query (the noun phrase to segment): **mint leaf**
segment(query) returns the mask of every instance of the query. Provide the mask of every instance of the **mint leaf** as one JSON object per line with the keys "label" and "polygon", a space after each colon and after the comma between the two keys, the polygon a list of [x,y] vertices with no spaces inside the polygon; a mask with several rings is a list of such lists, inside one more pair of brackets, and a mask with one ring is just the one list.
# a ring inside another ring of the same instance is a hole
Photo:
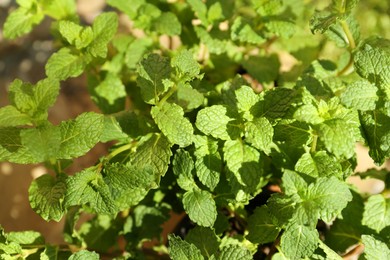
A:
{"label": "mint leaf", "polygon": [[107,44],[112,38],[116,32],[118,25],[118,19],[117,14],[112,12],[108,12],[100,15],[95,19],[92,26],[93,34],[93,39],[88,46],[88,52],[94,57],[98,57],[105,58],[107,55]]}
{"label": "mint leaf", "polygon": [[27,115],[23,113],[22,113],[13,106],[9,105],[4,107],[0,108],[0,127],[7,127],[20,126],[24,125],[31,124],[31,118]]}
{"label": "mint leaf", "polygon": [[141,168],[145,167],[145,165],[149,165],[152,167],[154,175],[156,176],[159,181],[160,176],[164,176],[168,168],[170,162],[170,158],[172,154],[170,147],[171,145],[167,139],[167,138],[162,135],[158,134],[153,134],[140,140],[140,143],[135,153],[131,158],[131,165]]}
{"label": "mint leaf", "polygon": [[190,84],[179,84],[178,88],[176,93],[177,101],[176,103],[181,106],[185,110],[191,110],[195,109],[199,107],[203,104],[204,99],[204,95],[197,90],[193,88]]}
{"label": "mint leaf", "polygon": [[205,3],[200,0],[189,0],[187,1],[191,8],[199,19],[200,19],[203,25],[203,26],[207,27],[209,23],[208,24],[207,13],[207,7]]}
{"label": "mint leaf", "polygon": [[311,207],[317,209],[319,213],[319,218],[323,219],[324,221],[329,222],[347,206],[348,202],[352,200],[352,196],[347,184],[341,181],[334,177],[329,178],[318,178],[316,182],[309,185],[307,192],[304,199],[307,207]]}
{"label": "mint leaf", "polygon": [[380,194],[370,196],[365,204],[362,222],[363,225],[367,226],[372,229],[379,233],[383,229],[389,225],[390,221],[390,199],[385,198]]}
{"label": "mint leaf", "polygon": [[190,154],[186,151],[182,149],[176,151],[173,161],[173,171],[176,176],[177,176],[177,180],[176,180],[179,186],[183,189],[187,191],[193,190],[196,186],[197,187],[195,182],[193,178],[193,174],[192,172],[194,168],[194,162]]}
{"label": "mint leaf", "polygon": [[50,174],[46,174],[32,181],[29,190],[29,199],[31,207],[34,211],[47,221],[51,220],[60,221],[64,214],[65,210],[63,206],[63,202],[65,195],[67,187],[66,186],[66,175],[61,175],[56,179],[49,175]]}
{"label": "mint leaf", "polygon": [[261,44],[265,42],[266,41],[257,31],[253,29],[253,25],[247,20],[242,17],[238,16],[234,21],[231,27],[231,39],[235,41],[239,41],[245,43],[257,44]]}
{"label": "mint leaf", "polygon": [[201,136],[196,136],[194,140],[195,146],[196,149],[194,153],[196,157],[195,166],[197,175],[202,184],[206,185],[212,192],[218,184],[220,180],[220,172],[222,171],[223,165],[221,156],[218,150],[218,142],[209,137]]}
{"label": "mint leaf", "polygon": [[131,5],[128,5],[128,1],[126,0],[108,0],[107,3],[107,4],[117,8],[126,14],[131,18],[135,18],[137,14],[137,12],[141,5],[145,4],[145,0],[134,0]]}
{"label": "mint leaf", "polygon": [[0,161],[6,161],[25,164],[32,163],[36,163],[40,162],[29,150],[22,142],[21,134],[23,130],[19,128],[0,128]]}
{"label": "mint leaf", "polygon": [[43,0],[39,2],[41,2],[45,13],[46,14],[53,18],[57,20],[68,19],[73,19],[76,13],[76,3],[72,0]]}
{"label": "mint leaf", "polygon": [[201,252],[203,256],[208,258],[212,255],[218,250],[220,242],[219,243],[219,238],[218,238],[213,230],[209,228],[201,227],[197,226],[189,231],[189,232],[185,238],[186,241],[196,246]]}
{"label": "mint leaf", "polygon": [[169,253],[170,257],[174,260],[203,260],[204,258],[201,253],[199,249],[194,245],[185,241],[183,241],[180,237],[173,235],[175,234],[171,234],[168,236],[169,248]]}
{"label": "mint leaf", "polygon": [[342,178],[343,174],[341,166],[336,160],[324,151],[319,151],[314,154],[308,153],[303,154],[301,158],[297,162],[295,166],[295,170],[313,177],[327,177],[334,176],[340,179]]}
{"label": "mint leaf", "polygon": [[133,69],[137,68],[137,66],[139,62],[148,49],[153,45],[153,41],[149,38],[139,38],[141,39],[136,39],[128,45],[127,49],[126,50],[124,60],[125,58],[125,63],[128,68]]}
{"label": "mint leaf", "polygon": [[[250,112],[251,108],[259,101],[259,96],[255,93],[251,87],[245,86],[243,86],[236,90],[235,91],[235,95],[237,102],[237,107],[239,112],[244,113],[244,117],[245,116],[245,112]],[[253,118],[246,118],[244,119],[250,120]]]}
{"label": "mint leaf", "polygon": [[382,164],[386,158],[390,158],[390,117],[387,116],[379,111],[375,110],[374,111],[362,113],[360,117],[361,124],[369,147],[370,148],[369,153],[371,157],[378,164]]}
{"label": "mint leaf", "polygon": [[298,194],[303,197],[304,192],[307,191],[308,185],[301,175],[293,171],[285,169],[282,178],[282,182],[283,192],[287,195],[291,195]]}
{"label": "mint leaf", "polygon": [[161,14],[158,18],[154,20],[154,27],[157,32],[161,34],[165,34],[171,36],[176,35],[180,35],[182,27],[180,22],[175,14],[171,12],[166,12]]}
{"label": "mint leaf", "polygon": [[104,173],[105,173],[104,180],[108,186],[113,199],[120,210],[124,210],[138,204],[147,194],[151,188],[155,188],[157,186],[155,177],[153,174],[152,168],[147,166],[143,168],[139,168],[117,164],[111,164],[105,166]]}
{"label": "mint leaf", "polygon": [[248,232],[247,239],[254,243],[258,243],[263,244],[274,241],[278,235],[281,230],[277,223],[277,219],[271,215],[267,206],[265,205],[256,208],[253,214],[249,217],[248,222]]}
{"label": "mint leaf", "polygon": [[12,232],[9,232],[6,237],[9,242],[13,242],[22,245],[40,245],[45,244],[45,242],[44,238],[39,232],[35,231],[16,231]]}
{"label": "mint leaf", "polygon": [[247,187],[247,192],[252,193],[257,191],[262,187],[258,187],[262,184],[262,173],[263,173],[261,165],[259,162],[260,157],[260,153],[254,148],[242,142],[242,140],[229,140],[225,142],[223,150],[224,154],[224,159],[226,162],[228,168],[234,175],[237,179],[240,184]]}
{"label": "mint leaf", "polygon": [[172,67],[176,68],[178,73],[179,78],[180,78],[185,81],[189,81],[195,78],[200,72],[200,66],[193,57],[193,53],[187,50],[182,50],[173,57],[171,63]]}
{"label": "mint leaf", "polygon": [[181,147],[189,146],[192,142],[193,132],[194,131],[192,125],[188,119],[184,117],[184,113],[183,109],[179,106],[173,103],[164,103],[160,106],[154,106],[151,111],[151,115],[160,129],[164,134],[173,144],[177,144]]}
{"label": "mint leaf", "polygon": [[[262,84],[269,84],[277,79],[279,72],[280,62],[278,56],[273,54],[269,56],[249,56],[249,58],[243,61],[242,65],[248,72],[252,77]],[[274,97],[281,100],[287,97],[281,93],[287,89],[285,88],[276,88],[271,91],[267,91],[267,95],[273,95],[272,92],[276,91],[278,94],[274,93]],[[269,102],[275,101],[277,100],[270,100],[269,101],[270,97],[268,97]],[[276,103],[274,103],[276,109],[278,109]],[[267,101],[267,97],[265,100]]]}
{"label": "mint leaf", "polygon": [[228,140],[231,138],[230,135],[232,132],[230,129],[229,122],[234,120],[225,114],[227,114],[227,108],[221,105],[212,105],[214,106],[207,107],[199,111],[197,115],[196,122],[196,127],[206,135],[210,135],[216,138],[224,140]]}
{"label": "mint leaf", "polygon": [[305,257],[310,257],[318,246],[319,236],[318,231],[309,227],[302,225],[293,224],[287,228],[281,237],[281,250],[285,255],[291,259],[299,259]]}
{"label": "mint leaf", "polygon": [[45,66],[46,71],[46,75],[51,78],[54,78],[60,80],[64,80],[70,77],[76,77],[83,73],[84,69],[89,62],[91,58],[87,55],[76,54],[72,53],[72,50],[64,47],[50,57]]}
{"label": "mint leaf", "polygon": [[390,79],[390,69],[388,65],[390,61],[390,40],[379,38],[370,38],[363,43],[355,54],[354,59],[355,63],[354,63],[357,73],[362,77],[369,80],[372,84],[373,83],[385,92],[389,93]]}
{"label": "mint leaf", "polygon": [[349,134],[353,131],[349,125],[344,122],[346,121],[339,119],[332,119],[324,122],[316,127],[317,131],[318,131],[320,140],[323,142],[327,150],[332,153],[339,157],[351,158],[354,154],[355,139],[353,135]]}
{"label": "mint leaf", "polygon": [[245,123],[245,140],[249,143],[254,147],[268,154],[271,152],[271,148],[273,143],[273,138],[274,130],[272,126],[268,120],[264,117],[260,117],[250,122]]}
{"label": "mint leaf", "polygon": [[385,259],[389,259],[390,257],[390,248],[383,242],[369,235],[362,235],[362,241],[364,245],[364,256],[368,259],[378,260]]}
{"label": "mint leaf", "polygon": [[319,113],[318,109],[313,105],[311,104],[307,104],[300,106],[294,113],[294,118],[301,122],[305,122],[313,125],[322,123],[324,120]]}
{"label": "mint leaf", "polygon": [[25,83],[19,80],[13,81],[10,87],[10,93],[9,95],[11,104],[15,106],[20,112],[27,115],[37,123],[41,121],[45,121],[47,118],[47,109],[53,105],[59,93],[59,83],[57,80],[49,79],[45,79],[40,81],[34,86],[28,83]]}
{"label": "mint leaf", "polygon": [[374,110],[376,106],[376,103],[378,99],[377,92],[377,87],[369,82],[364,80],[360,80],[352,83],[347,86],[346,90],[342,93],[341,97],[341,101],[345,106],[363,111]]}
{"label": "mint leaf", "polygon": [[94,100],[103,113],[113,113],[118,112],[124,110],[126,98],[127,94],[124,86],[120,78],[116,75],[110,73],[92,90],[96,95],[92,96]]}
{"label": "mint leaf", "polygon": [[68,260],[81,260],[86,259],[95,260],[99,260],[99,254],[85,250],[81,250],[74,254],[69,257]]}
{"label": "mint leaf", "polygon": [[116,118],[112,116],[105,116],[104,119],[104,126],[100,140],[102,142],[106,142],[114,140],[124,140],[129,138],[129,136],[122,130],[121,126]]}
{"label": "mint leaf", "polygon": [[104,123],[104,118],[102,115],[90,112],[79,115],[75,120],[66,121],[61,123],[59,127],[61,132],[61,143],[57,158],[64,159],[69,159],[78,157],[85,154],[87,152],[100,140],[103,131]]}
{"label": "mint leaf", "polygon": [[193,190],[194,191],[189,191],[185,193],[182,200],[183,204],[185,210],[189,216],[189,218],[200,226],[209,227],[213,226],[216,219],[217,215],[216,205],[211,194],[207,191],[203,191]]}
{"label": "mint leaf", "polygon": [[233,260],[237,259],[244,260],[252,260],[253,258],[249,250],[239,245],[229,245],[222,247],[222,249],[216,255],[216,259],[219,260]]}
{"label": "mint leaf", "polygon": [[[3,33],[5,38],[12,39],[16,38],[22,35],[31,31],[33,27],[42,21],[44,17],[44,15],[40,9],[35,6],[37,4],[33,3],[29,8],[20,7],[12,12],[7,18],[4,24]],[[32,6],[34,4],[35,8]]]}
{"label": "mint leaf", "polygon": [[67,208],[71,206],[80,205],[87,205],[93,209],[96,213],[101,214],[109,215],[114,216],[118,211],[117,206],[110,193],[109,187],[104,181],[101,175],[92,168],[88,168],[72,176],[68,177],[66,181],[67,190],[64,202],[64,206]]}
{"label": "mint leaf", "polygon": [[[296,92],[293,90],[285,88],[273,88],[272,90],[263,92],[262,100],[256,104],[253,110],[256,116],[261,117],[265,117],[271,121],[271,122],[278,119],[283,118],[289,109],[294,99]],[[268,61],[258,61],[262,64],[268,64]],[[253,63],[251,66],[255,66]]]}
{"label": "mint leaf", "polygon": [[163,80],[170,77],[171,69],[170,62],[168,58],[160,56],[156,54],[151,54],[141,60],[137,68],[137,71],[139,75],[137,79],[137,84],[141,89],[141,93],[144,101],[149,104],[156,104],[159,100],[160,95],[167,91],[167,87],[163,84]]}

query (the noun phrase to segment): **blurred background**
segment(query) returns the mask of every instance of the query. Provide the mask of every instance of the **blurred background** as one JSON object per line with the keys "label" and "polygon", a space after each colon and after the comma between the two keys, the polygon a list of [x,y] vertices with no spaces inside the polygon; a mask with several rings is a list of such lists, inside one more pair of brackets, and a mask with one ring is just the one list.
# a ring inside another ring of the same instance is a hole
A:
{"label": "blurred background", "polygon": [[[37,27],[30,34],[12,41],[3,40],[1,29],[8,13],[16,7],[15,1],[7,0],[0,0],[0,107],[8,105],[7,96],[7,87],[15,78],[34,83],[45,77],[44,66],[48,58],[54,50],[51,40],[50,31],[50,21],[47,19]],[[35,230],[43,233],[48,243],[62,243],[62,222],[46,222],[33,212],[28,201],[28,189],[32,180],[47,172],[43,165],[18,165],[2,162],[0,166],[0,225],[7,231]],[[60,95],[55,104],[49,111],[49,120],[55,124],[67,119],[73,118],[85,111],[99,111],[88,95],[85,76],[81,76],[62,82]],[[384,0],[367,0],[361,2],[359,7],[361,11],[357,17],[362,26],[361,30],[363,35],[378,34],[386,38],[390,38],[390,1]],[[105,0],[77,0],[78,12],[84,22],[91,23],[96,15],[105,7]],[[86,156],[76,159],[69,172],[76,172],[93,164],[98,158],[106,153],[107,149],[106,145],[100,144],[95,147]],[[383,183],[375,180],[362,180],[358,177],[352,176],[349,181],[355,184],[361,191],[369,193],[379,193],[383,188]],[[378,168],[368,155],[367,149],[361,145],[357,145],[358,161],[357,172],[361,172],[374,167]],[[390,169],[390,161],[380,167]]]}

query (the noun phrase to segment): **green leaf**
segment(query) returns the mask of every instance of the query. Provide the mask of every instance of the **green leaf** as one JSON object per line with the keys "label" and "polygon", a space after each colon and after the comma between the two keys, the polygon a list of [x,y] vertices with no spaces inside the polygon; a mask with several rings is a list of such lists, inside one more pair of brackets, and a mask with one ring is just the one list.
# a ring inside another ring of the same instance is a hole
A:
{"label": "green leaf", "polygon": [[367,226],[372,229],[379,233],[381,230],[390,225],[390,199],[385,198],[380,194],[370,196],[365,204],[362,222],[363,225]]}
{"label": "green leaf", "polygon": [[226,162],[228,168],[234,175],[237,179],[240,184],[247,187],[246,193],[253,193],[259,190],[261,184],[262,185],[263,172],[262,167],[259,161],[260,157],[260,153],[252,147],[246,144],[241,140],[229,140],[225,142],[223,150],[224,154],[224,159]]}
{"label": "green leaf", "polygon": [[309,227],[303,225],[299,225],[295,224],[288,227],[281,237],[281,250],[285,255],[291,259],[299,259],[305,257],[310,257],[314,252],[317,247],[318,247],[319,235],[316,229],[312,229]]}
{"label": "green leaf", "polygon": [[200,66],[197,62],[193,57],[193,53],[187,50],[182,50],[176,54],[172,59],[171,63],[172,67],[176,68],[178,73],[178,75],[181,79],[185,81],[189,81],[195,78],[200,72]]}
{"label": "green leaf", "polygon": [[387,116],[379,111],[375,110],[374,111],[361,113],[360,116],[360,120],[368,145],[370,149],[369,154],[374,160],[377,164],[381,165],[385,160],[385,159],[390,157],[390,117]]}
{"label": "green leaf", "polygon": [[311,104],[306,104],[299,107],[298,108],[294,113],[294,118],[301,122],[304,122],[315,125],[318,124],[322,123],[324,120],[319,113],[318,109],[313,105]]}
{"label": "green leaf", "polygon": [[189,231],[189,232],[185,238],[186,241],[196,246],[201,252],[203,256],[208,258],[212,255],[218,250],[220,242],[219,243],[219,238],[218,238],[213,230],[209,228],[197,226]]}
{"label": "green leaf", "polygon": [[329,247],[321,240],[319,238],[319,247],[323,250],[326,255],[326,259],[339,260],[340,260],[344,259]]}
{"label": "green leaf", "polygon": [[[142,38],[140,39],[136,39],[132,42],[129,45],[126,50],[125,57],[125,63],[128,68],[133,69],[137,68],[137,66],[139,62],[148,49],[153,45],[153,43],[152,39],[148,38]],[[169,75],[169,73],[167,73],[167,78]],[[168,60],[167,63],[169,62]]]}
{"label": "green leaf", "polygon": [[239,16],[234,21],[231,27],[231,39],[235,41],[239,41],[245,43],[257,44],[261,44],[265,42],[266,41],[257,31],[253,29],[253,25],[250,22]]}
{"label": "green leaf", "polygon": [[329,178],[318,178],[315,183],[310,184],[304,199],[305,206],[313,208],[319,211],[319,218],[323,219],[324,221],[329,222],[338,214],[347,206],[348,202],[352,200],[352,195],[349,189],[347,184],[339,180],[335,177]]}
{"label": "green leaf", "polygon": [[[255,93],[251,87],[247,86],[241,86],[240,88],[234,91],[237,102],[237,105],[238,111],[245,114],[245,112],[249,112],[254,105],[259,101],[259,96]],[[248,118],[244,119],[250,120],[252,120]]]}
{"label": "green leaf", "polygon": [[295,166],[295,170],[313,177],[327,177],[334,176],[341,179],[343,175],[341,165],[332,157],[324,151],[319,151],[314,154],[308,153],[303,154],[301,158],[297,162]]}
{"label": "green leaf", "polygon": [[107,44],[112,38],[116,32],[118,25],[118,17],[116,13],[112,12],[107,12],[99,15],[94,21],[92,26],[93,34],[93,38],[92,42],[88,46],[88,51],[93,57],[97,57],[106,58],[107,54]]}
{"label": "green leaf", "polygon": [[40,162],[30,151],[23,143],[21,136],[23,130],[19,128],[0,128],[0,161],[5,161],[18,163],[25,164],[32,163],[36,163]]}
{"label": "green leaf", "polygon": [[199,111],[197,115],[196,122],[196,127],[206,135],[210,135],[216,138],[224,140],[229,140],[232,133],[231,126],[229,126],[229,122],[234,120],[225,114],[227,114],[227,108],[221,105],[212,105],[214,106],[207,107]]}
{"label": "green leaf", "polygon": [[108,4],[119,9],[121,11],[128,15],[131,18],[136,18],[137,12],[141,5],[145,4],[145,0],[133,0],[131,5],[129,5],[127,0],[108,0],[107,3]]}
{"label": "green leaf", "polygon": [[194,191],[189,191],[185,193],[182,200],[184,208],[188,215],[190,219],[196,223],[201,226],[208,227],[212,227],[216,219],[217,215],[216,205],[211,194],[207,191],[203,191],[193,190]]}
{"label": "green leaf", "polygon": [[293,171],[286,169],[283,174],[282,179],[282,185],[283,191],[286,195],[290,195],[299,194],[301,197],[307,189],[308,185],[301,175]]}
{"label": "green leaf", "polygon": [[277,18],[275,19],[271,19],[265,23],[265,26],[269,32],[276,35],[277,36],[285,38],[289,38],[293,36],[296,30],[295,25],[295,23],[289,20],[286,20]]}
{"label": "green leaf", "polygon": [[201,252],[196,246],[192,244],[182,240],[179,236],[175,236],[174,234],[170,234],[168,237],[169,247],[169,253],[170,257],[174,260],[203,260],[204,258],[201,253]]}
{"label": "green leaf", "polygon": [[172,154],[170,147],[171,145],[167,139],[167,138],[162,135],[157,134],[153,134],[140,140],[140,143],[135,153],[131,158],[131,165],[134,165],[135,167],[142,168],[149,164],[152,168],[154,173],[158,180],[162,176],[164,176],[168,168],[170,162],[170,158]]}
{"label": "green leaf", "polygon": [[[250,56],[248,59],[244,60],[242,64],[245,70],[247,70],[249,74],[261,84],[269,84],[277,79],[279,74],[280,62],[278,56],[274,54],[268,56]],[[279,93],[276,94],[282,95],[279,97],[275,96],[273,97],[282,99],[287,97],[283,95],[283,90],[287,90],[284,88],[277,88],[273,91],[269,91],[266,93],[270,93],[275,91]],[[267,103],[267,99],[265,98],[265,99]],[[274,108],[277,109],[277,107]],[[268,94],[271,95],[273,94]],[[273,104],[276,105],[278,104]]]}
{"label": "green leaf", "polygon": [[64,206],[67,208],[71,206],[80,205],[87,205],[91,207],[95,212],[99,214],[109,215],[114,216],[119,210],[115,202],[112,197],[110,192],[109,187],[104,181],[101,175],[92,168],[88,168],[72,176],[68,177],[66,181],[67,188],[67,192],[65,197]]}
{"label": "green leaf", "polygon": [[346,90],[342,93],[341,97],[341,101],[345,106],[363,111],[374,110],[376,106],[376,103],[378,99],[377,92],[377,87],[369,82],[364,80],[360,80],[352,83],[347,86]]}
{"label": "green leaf", "polygon": [[163,133],[169,140],[172,144],[177,144],[181,147],[189,146],[192,142],[193,134],[193,128],[191,123],[188,119],[184,117],[184,113],[183,109],[179,106],[173,103],[168,103],[164,102],[161,106],[154,106],[151,110],[151,114],[159,128]]}
{"label": "green leaf", "polygon": [[341,157],[350,158],[354,155],[355,139],[353,135],[351,135],[352,130],[349,124],[348,124],[343,120],[335,118],[337,119],[328,120],[321,124],[316,127],[319,134],[319,138],[324,144],[327,150],[332,153],[337,157]]}
{"label": "green leaf", "polygon": [[39,162],[48,161],[52,160],[56,158],[60,148],[61,140],[61,133],[59,128],[50,124],[36,128],[23,129],[20,135],[24,146],[28,148],[32,156]]}
{"label": "green leaf", "polygon": [[200,0],[188,0],[187,2],[196,15],[201,21],[203,25],[203,26],[207,27],[209,23],[208,24],[207,13],[207,7],[205,3]]}
{"label": "green leaf", "polygon": [[363,43],[360,47],[355,54],[354,59],[354,63],[357,73],[362,77],[368,80],[386,93],[390,93],[390,69],[388,65],[390,62],[390,40],[386,39],[378,38],[370,38]]}
{"label": "green leaf", "polygon": [[45,13],[46,14],[53,18],[57,20],[71,19],[75,16],[76,12],[76,2],[73,0],[40,0],[41,3]]}
{"label": "green leaf", "polygon": [[155,21],[154,19],[154,27],[157,32],[161,34],[165,34],[170,36],[179,35],[180,35],[181,31],[181,24],[177,17],[174,13],[170,12],[165,12],[160,15]]}
{"label": "green leaf", "polygon": [[9,105],[4,107],[0,108],[0,127],[7,127],[20,126],[24,125],[31,124],[31,118],[27,115],[23,113],[22,113],[13,106]]}
{"label": "green leaf", "polygon": [[137,79],[137,84],[141,89],[141,93],[144,101],[149,104],[156,104],[159,100],[159,96],[167,91],[167,87],[163,83],[163,79],[170,79],[171,68],[169,59],[161,56],[157,54],[151,54],[146,57],[142,59],[137,68],[137,71],[139,75]]}
{"label": "green leaf", "polygon": [[104,128],[101,136],[100,139],[101,142],[106,142],[114,140],[125,140],[129,138],[129,137],[122,129],[119,123],[115,117],[111,116],[105,116],[104,119]]}
{"label": "green leaf", "polygon": [[107,114],[112,113],[118,112],[124,110],[126,98],[127,94],[124,86],[120,78],[116,75],[110,73],[93,89],[94,95],[92,97],[102,111],[102,112]]}
{"label": "green leaf", "polygon": [[177,178],[176,180],[179,186],[183,189],[187,191],[190,191],[197,187],[195,182],[193,178],[193,174],[192,172],[194,168],[194,162],[190,154],[186,151],[182,149],[178,149],[180,150],[177,150],[174,156],[173,163],[173,171]]}
{"label": "green leaf", "polygon": [[203,104],[204,98],[203,94],[199,92],[199,91],[195,89],[189,84],[179,84],[179,85],[176,92],[177,100],[177,104],[181,106],[185,110],[191,110],[195,109],[199,107]]}
{"label": "green leaf", "polygon": [[50,57],[45,66],[47,76],[59,80],[64,80],[70,77],[76,77],[83,73],[85,67],[90,61],[90,57],[87,55],[76,54],[72,53],[71,49],[64,47]]}
{"label": "green leaf", "polygon": [[37,4],[33,3],[34,7],[31,6],[30,9],[22,7],[20,7],[12,12],[10,14],[7,18],[4,24],[3,33],[5,38],[12,39],[16,38],[31,31],[33,27],[42,21],[45,15],[40,11],[40,9],[35,6]]}
{"label": "green leaf", "polygon": [[11,232],[7,233],[6,237],[8,242],[13,242],[22,245],[28,245],[35,246],[33,245],[40,246],[45,244],[45,242],[44,237],[38,232],[34,231],[20,231],[16,232]]}
{"label": "green leaf", "polygon": [[219,260],[234,260],[238,259],[243,260],[252,260],[253,258],[249,250],[239,245],[230,245],[222,247],[221,251],[216,254],[216,259]]}
{"label": "green leaf", "polygon": [[253,214],[249,217],[248,222],[248,228],[247,226],[248,232],[247,239],[254,243],[258,243],[263,244],[275,241],[278,235],[281,230],[277,223],[277,219],[271,215],[267,206],[265,205],[256,208]]}
{"label": "green leaf", "polygon": [[268,120],[264,117],[260,117],[255,119],[254,121],[245,123],[245,140],[249,143],[254,147],[268,154],[270,153],[273,142],[274,129]]}
{"label": "green leaf", "polygon": [[136,205],[146,196],[150,189],[158,187],[157,186],[155,177],[153,173],[152,167],[146,166],[142,168],[128,166],[120,164],[111,164],[105,166],[104,173],[105,173],[104,180],[108,186],[113,199],[117,205],[120,210],[124,210]]}
{"label": "green leaf", "polygon": [[383,242],[379,240],[374,238],[373,236],[367,235],[362,235],[362,241],[364,245],[364,256],[368,259],[376,260],[389,259],[390,257],[390,248]]}
{"label": "green leaf", "polygon": [[48,78],[40,81],[34,86],[28,83],[23,83],[22,81],[18,80],[13,81],[10,87],[9,94],[10,101],[13,106],[22,113],[27,115],[37,123],[40,121],[45,121],[47,118],[47,112],[48,108],[52,106],[56,100],[59,93],[60,86],[58,80],[48,79]]}
{"label": "green leaf", "polygon": [[[288,112],[296,94],[297,93],[293,90],[285,88],[274,88],[270,90],[263,92],[262,100],[254,106],[253,111],[257,117],[265,117],[271,121],[278,120],[283,117]],[[260,64],[268,64],[268,61],[260,61]],[[257,66],[253,64],[252,66]],[[278,69],[275,70],[278,71]]]}
{"label": "green leaf", "polygon": [[91,112],[87,112],[80,115],[74,120],[66,121],[61,123],[59,127],[61,132],[61,144],[60,149],[57,155],[57,158],[62,159],[69,159],[78,157],[85,154],[87,152],[100,140],[103,131],[104,123],[104,117],[100,114],[95,113]]}
{"label": "green leaf", "polygon": [[94,260],[98,260],[100,259],[99,254],[85,250],[81,250],[74,254],[69,257],[68,260],[82,260],[87,259]]}
{"label": "green leaf", "polygon": [[218,142],[209,137],[201,136],[197,136],[194,140],[195,145],[196,149],[194,153],[196,157],[195,166],[197,175],[202,184],[206,185],[212,192],[218,184],[220,180],[220,174],[222,171],[223,165],[222,161],[221,156],[218,150]]}
{"label": "green leaf", "polygon": [[50,175],[46,174],[32,181],[29,190],[29,199],[31,207],[34,211],[47,221],[51,220],[60,221],[64,214],[65,210],[63,206],[63,202],[67,188],[66,185],[66,175],[61,175],[56,179]]}

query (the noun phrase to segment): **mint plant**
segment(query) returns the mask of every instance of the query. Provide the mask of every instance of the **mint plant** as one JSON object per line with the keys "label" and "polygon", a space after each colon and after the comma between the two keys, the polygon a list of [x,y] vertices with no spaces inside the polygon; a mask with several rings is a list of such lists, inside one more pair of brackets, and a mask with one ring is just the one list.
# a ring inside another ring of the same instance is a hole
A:
{"label": "mint plant", "polygon": [[[10,13],[3,27],[4,38],[14,39],[29,32],[47,16],[51,19],[51,31],[57,50],[47,61],[45,68],[47,77],[33,84],[16,79],[9,85],[9,105],[0,108],[0,161],[24,164],[44,163],[49,172],[30,183],[29,198],[32,209],[44,219],[58,221],[65,218],[64,245],[49,245],[37,231],[0,233],[0,256],[5,259],[100,259],[159,259],[166,256],[175,259],[339,259],[364,245],[363,259],[390,259],[389,171],[372,169],[358,174],[363,178],[377,178],[385,183],[384,192],[374,195],[361,194],[345,180],[354,173],[356,162],[355,145],[358,141],[369,147],[369,154],[379,166],[390,156],[390,39],[362,34],[355,11],[364,12],[357,0],[327,0],[328,6],[309,1],[262,0],[258,1],[207,1],[107,0],[107,8],[90,24],[83,23],[77,15],[75,0],[17,0],[19,7]],[[87,112],[55,126],[48,119],[48,110],[55,102],[63,81],[82,74],[87,76],[89,94],[102,113]],[[91,167],[70,174],[65,171],[73,159],[84,155],[99,142],[112,144],[110,151]],[[170,218],[170,211],[186,215],[165,243],[161,226]],[[132,26],[143,32],[141,36],[119,25],[118,14],[132,20]],[[153,247],[146,248],[145,241],[153,241]],[[91,215],[88,221],[79,219],[84,215]]]}

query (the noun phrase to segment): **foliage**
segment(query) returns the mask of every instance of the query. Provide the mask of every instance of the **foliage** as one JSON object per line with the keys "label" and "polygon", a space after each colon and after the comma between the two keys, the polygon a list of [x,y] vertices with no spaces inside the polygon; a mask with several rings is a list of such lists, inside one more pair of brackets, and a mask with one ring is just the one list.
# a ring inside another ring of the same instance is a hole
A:
{"label": "foliage", "polygon": [[[301,0],[222,1],[202,0],[174,1],[140,0],[107,0],[110,10],[97,16],[91,25],[84,24],[77,15],[75,1],[17,0],[19,7],[10,13],[3,27],[4,38],[13,39],[28,33],[48,15],[52,20],[52,33],[58,49],[47,61],[45,68],[47,77],[34,84],[15,79],[9,86],[9,105],[0,108],[0,161],[27,164],[45,163],[49,172],[30,183],[29,198],[33,210],[47,221],[65,219],[64,236],[67,245],[48,245],[37,231],[0,233],[0,256],[5,259],[36,257],[44,259],[95,259],[107,254],[116,259],[148,259],[150,251],[176,259],[291,259],[341,259],[347,250],[361,244],[365,246],[364,259],[388,259],[390,254],[390,200],[386,195],[390,184],[388,172],[372,170],[359,175],[383,180],[387,184],[383,193],[371,196],[358,193],[346,180],[353,172],[356,165],[355,144],[360,141],[369,147],[371,157],[380,165],[390,156],[390,40],[361,34],[355,12],[364,12],[358,0],[332,0],[327,7]],[[55,126],[48,119],[48,109],[54,105],[63,81],[82,74],[87,75],[89,94],[102,113],[88,112]],[[74,174],[65,171],[73,159],[84,155],[100,141],[113,144],[108,153],[92,166]],[[186,217],[165,245],[160,226],[170,218],[170,212],[185,213]],[[135,37],[132,29],[118,29],[118,14],[126,15],[143,34]],[[82,214],[92,214],[92,220],[80,223]],[[154,241],[154,247],[147,251],[144,241]]]}

